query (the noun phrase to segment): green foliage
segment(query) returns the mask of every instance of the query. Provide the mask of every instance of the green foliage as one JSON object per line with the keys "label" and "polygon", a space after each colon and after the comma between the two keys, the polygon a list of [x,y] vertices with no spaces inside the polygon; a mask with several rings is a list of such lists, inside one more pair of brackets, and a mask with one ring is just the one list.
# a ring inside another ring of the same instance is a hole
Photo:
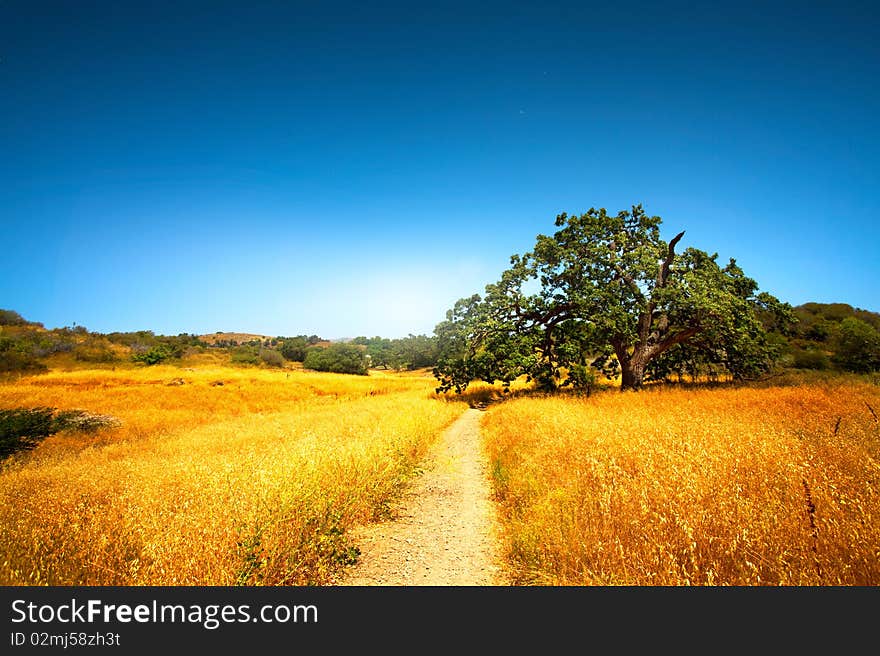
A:
{"label": "green foliage", "polygon": [[114,333],[108,336],[108,340],[129,345],[134,352],[132,357],[134,361],[152,365],[164,362],[170,359],[181,359],[189,348],[206,346],[197,336],[184,333],[174,336],[156,336],[150,331],[140,331],[133,333]]}
{"label": "green foliage", "polygon": [[680,255],[674,251],[684,232],[667,242],[660,238],[660,217],[648,216],[639,205],[613,216],[595,208],[579,216],[559,215],[556,220],[557,232],[552,236],[538,235],[534,249],[523,256],[515,255],[497,283],[486,286],[484,295],[459,300],[435,330],[440,354],[434,372],[440,383],[438,390],[462,390],[474,379],[508,384],[523,374],[543,388],[580,384],[589,368],[610,375],[621,372],[623,388],[639,388],[646,379],[665,376],[685,362],[698,361],[744,378],[767,370],[779,355],[780,346],[766,335],[768,323],[784,331],[793,320],[790,307],[766,293],[757,293],[757,286],[732,259],[724,268],[716,263],[717,256],[690,247]]}
{"label": "green foliage", "polygon": [[242,346],[231,349],[230,353],[231,357],[231,363],[239,365],[259,365],[261,361],[260,356],[259,349],[253,346]]}
{"label": "green foliage", "polygon": [[873,335],[880,331],[880,314],[857,308],[841,303],[807,303],[793,309],[798,321],[793,332],[789,337],[788,347],[792,363],[795,367],[821,370],[833,366],[838,369],[859,372],[877,370],[878,366],[872,352]]}
{"label": "green foliage", "polygon": [[12,310],[4,309],[0,309],[0,326],[22,326],[33,325],[22,317],[19,313]]}
{"label": "green foliage", "polygon": [[160,339],[151,331],[138,331],[134,332],[115,332],[107,334],[106,337],[110,342],[134,348],[146,349],[157,344]]}
{"label": "green foliage", "polygon": [[36,357],[30,344],[24,341],[0,335],[0,374],[19,372],[37,372],[44,371],[48,368]]}
{"label": "green foliage", "polygon": [[815,349],[796,349],[793,353],[792,364],[795,368],[802,369],[824,370],[830,368],[831,363],[827,355],[822,351]]}
{"label": "green foliage", "polygon": [[396,339],[383,338],[378,336],[370,338],[360,336],[352,340],[352,344],[365,346],[372,367],[388,369],[392,368],[398,370],[405,369],[412,370],[434,366],[437,360],[437,342],[435,338],[424,335],[410,335],[404,338]]}
{"label": "green foliage", "polygon": [[848,371],[863,373],[880,370],[880,332],[867,322],[855,317],[848,317],[841,320],[836,337],[836,351],[833,359],[835,364]]}
{"label": "green foliage", "polygon": [[115,353],[104,344],[98,343],[92,344],[85,344],[74,348],[73,353],[75,359],[82,362],[99,363],[108,363],[117,361],[119,359]]}
{"label": "green foliage", "polygon": [[401,360],[395,350],[391,339],[376,336],[371,338],[360,336],[352,340],[352,344],[366,347],[366,353],[370,360],[370,366],[378,368],[388,369],[391,368],[397,369],[401,368]]}
{"label": "green foliage", "polygon": [[172,352],[165,344],[159,344],[145,351],[133,354],[132,359],[136,362],[140,362],[149,366],[152,365],[158,364],[172,357]]}
{"label": "green foliage", "polygon": [[417,335],[409,334],[408,336],[400,339],[393,340],[391,344],[392,361],[396,364],[395,368],[404,368],[412,370],[433,366],[436,362],[436,343],[434,339],[425,335]]}
{"label": "green foliage", "polygon": [[0,460],[20,451],[32,449],[43,439],[57,431],[53,421],[54,408],[40,407],[42,408],[0,410]]}
{"label": "green foliage", "polygon": [[272,349],[264,348],[259,350],[259,356],[262,362],[272,367],[283,367],[284,363],[284,358],[280,352]]}
{"label": "green foliage", "polygon": [[303,365],[306,368],[318,371],[353,374],[366,375],[368,370],[368,362],[365,350],[361,345],[342,343],[334,343],[326,347],[313,347],[308,350]]}
{"label": "green foliage", "polygon": [[101,428],[118,425],[118,420],[111,416],[95,414],[80,410],[69,410],[56,412],[54,408],[45,407],[35,408],[0,409],[0,461],[17,452],[33,449],[45,438],[63,430],[74,430],[86,432],[92,432]]}
{"label": "green foliage", "polygon": [[282,338],[282,342],[279,350],[282,356],[289,361],[303,362],[306,356],[308,345],[307,339],[303,337],[294,337],[292,338]]}

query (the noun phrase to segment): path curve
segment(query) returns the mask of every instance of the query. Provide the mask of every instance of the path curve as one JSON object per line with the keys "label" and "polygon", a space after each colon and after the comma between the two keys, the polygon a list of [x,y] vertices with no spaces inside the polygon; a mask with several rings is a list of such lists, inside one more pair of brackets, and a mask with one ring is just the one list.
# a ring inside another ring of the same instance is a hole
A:
{"label": "path curve", "polygon": [[481,410],[470,408],[443,435],[423,463],[424,472],[416,478],[404,495],[393,520],[358,528],[353,531],[352,539],[362,552],[357,562],[337,584],[351,586],[474,586],[507,585],[501,565],[500,531],[494,503],[491,498],[487,462],[481,447],[479,428]]}

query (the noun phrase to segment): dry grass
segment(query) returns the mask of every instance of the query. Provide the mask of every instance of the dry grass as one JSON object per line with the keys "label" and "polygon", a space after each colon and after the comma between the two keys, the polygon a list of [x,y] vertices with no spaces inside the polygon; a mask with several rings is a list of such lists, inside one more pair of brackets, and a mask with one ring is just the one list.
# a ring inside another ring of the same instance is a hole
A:
{"label": "dry grass", "polygon": [[863,382],[755,389],[704,389],[656,388],[637,393],[605,392],[588,398],[521,398],[491,408],[482,422],[508,538],[508,554],[518,583],[571,585],[880,585],[880,430],[871,410],[880,410],[880,388]]}
{"label": "dry grass", "polygon": [[415,468],[426,448],[465,406],[432,398],[433,379],[415,376],[348,376],[303,372],[209,368],[192,370],[158,366],[145,369],[55,372],[0,385],[0,408],[50,406],[65,410],[79,408],[120,418],[121,426],[93,434],[63,433],[46,439],[35,451],[8,459],[0,471],[0,585],[133,585],[324,584],[354,555],[345,533],[350,526],[382,516]]}

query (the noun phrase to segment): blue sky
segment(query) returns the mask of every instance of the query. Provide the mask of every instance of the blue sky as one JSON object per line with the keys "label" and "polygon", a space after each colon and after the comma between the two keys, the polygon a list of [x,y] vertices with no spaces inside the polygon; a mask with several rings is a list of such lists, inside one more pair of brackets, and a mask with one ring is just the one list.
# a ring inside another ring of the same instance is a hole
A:
{"label": "blue sky", "polygon": [[553,233],[555,215],[602,207],[615,212],[637,203],[662,218],[665,237],[687,230],[683,244],[734,258],[764,289],[789,302],[842,302],[880,312],[880,222],[877,218],[880,91],[879,11],[874,3],[567,3],[43,2],[0,1],[0,220],[4,250],[0,266],[0,305],[51,327],[76,323],[98,331],[151,329],[158,333],[234,331],[325,336],[430,334],[456,299],[480,291],[507,266],[510,255],[530,250],[538,233]]}

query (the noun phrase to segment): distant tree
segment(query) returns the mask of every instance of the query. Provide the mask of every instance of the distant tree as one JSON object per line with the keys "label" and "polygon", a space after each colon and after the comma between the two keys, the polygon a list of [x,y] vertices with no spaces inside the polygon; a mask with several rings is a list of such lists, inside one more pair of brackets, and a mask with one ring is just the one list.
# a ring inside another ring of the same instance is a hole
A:
{"label": "distant tree", "polygon": [[436,339],[423,335],[416,335],[410,334],[406,337],[392,341],[392,349],[398,366],[394,368],[406,368],[412,370],[433,366],[436,362]]}
{"label": "distant tree", "polygon": [[132,359],[136,362],[140,362],[149,366],[158,364],[172,357],[172,353],[168,346],[162,344],[158,344],[143,352],[137,352],[133,354]]}
{"label": "distant tree", "polygon": [[778,353],[766,334],[761,315],[774,316],[781,326],[793,320],[790,307],[767,293],[757,293],[757,283],[746,276],[733,259],[723,268],[716,263],[717,257],[691,247],[680,254],[675,252],[683,231],[667,242],[660,238],[660,217],[647,215],[639,204],[614,216],[593,208],[578,217],[560,213],[555,222],[559,230],[552,236],[538,235],[534,251],[511,258],[511,268],[503,273],[498,283],[487,286],[484,298],[477,295],[459,301],[436,330],[440,355],[434,371],[442,390],[462,390],[474,379],[507,383],[524,374],[546,388],[577,383],[569,374],[591,366],[609,375],[621,372],[621,389],[640,389],[650,366],[679,348],[722,366],[735,376],[744,377],[766,369]]}
{"label": "distant tree", "polygon": [[370,359],[370,366],[377,368],[387,369],[395,366],[397,362],[392,340],[378,336],[370,338],[364,336],[360,336],[353,339],[350,343],[354,345],[364,346]]}
{"label": "distant tree", "polygon": [[326,347],[317,346],[309,348],[303,363],[304,368],[320,371],[363,375],[367,375],[369,363],[365,349],[357,345],[345,343],[334,343]]}
{"label": "distant tree", "polygon": [[280,353],[286,360],[291,361],[302,362],[305,358],[308,345],[306,339],[299,337],[284,338],[279,349]]}
{"label": "distant tree", "polygon": [[880,370],[880,332],[863,320],[853,317],[847,317],[840,322],[836,339],[836,351],[833,357],[835,364],[849,371],[858,372],[867,372]]}

